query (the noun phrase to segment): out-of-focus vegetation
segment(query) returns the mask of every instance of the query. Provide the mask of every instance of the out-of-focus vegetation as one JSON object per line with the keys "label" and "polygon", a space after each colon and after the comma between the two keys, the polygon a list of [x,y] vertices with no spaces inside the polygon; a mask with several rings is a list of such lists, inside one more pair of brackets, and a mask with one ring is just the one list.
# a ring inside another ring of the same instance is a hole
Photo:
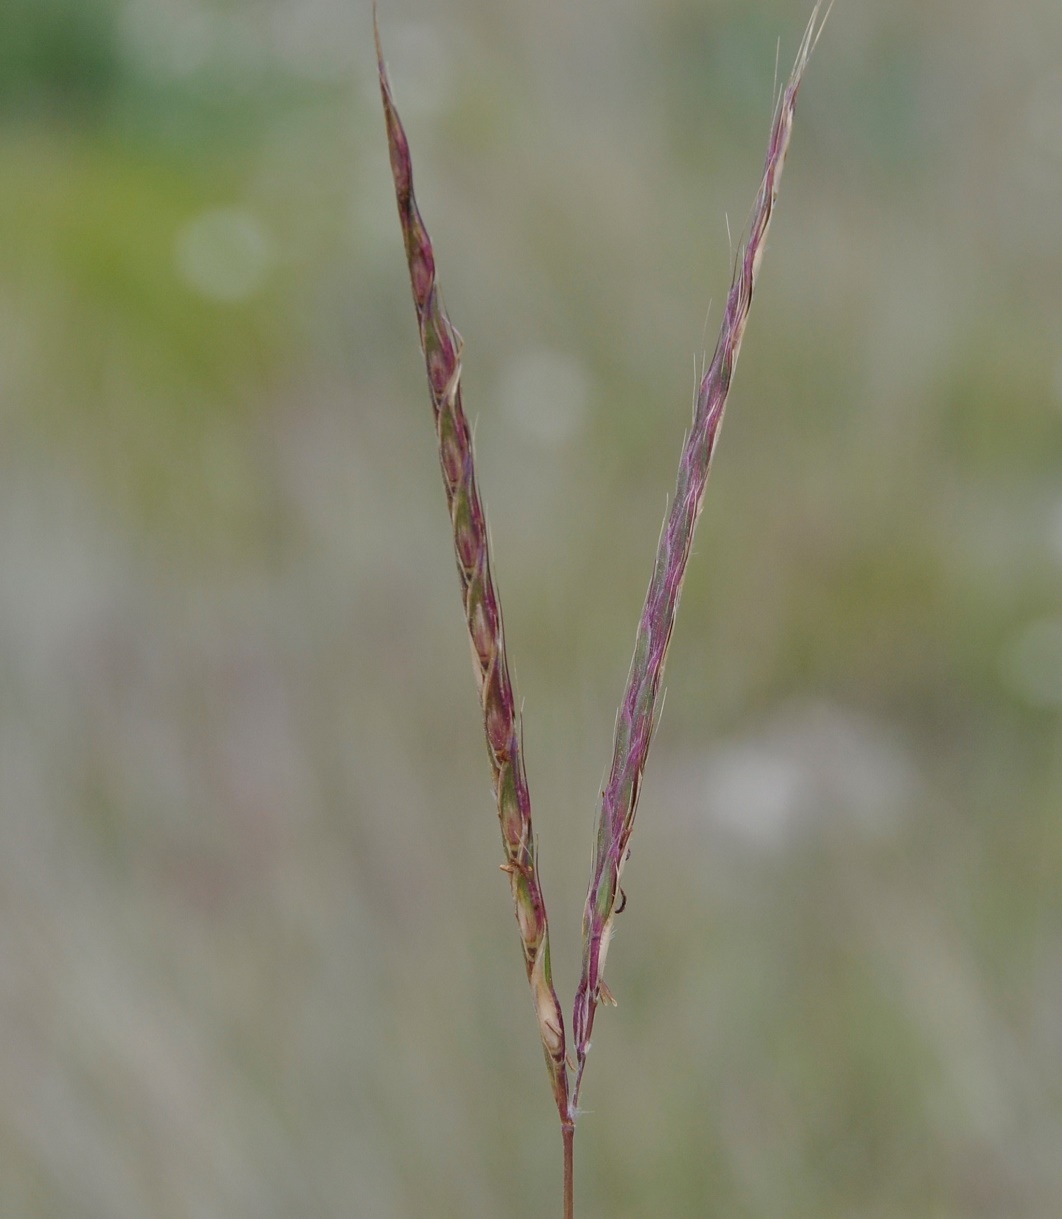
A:
{"label": "out-of-focus vegetation", "polygon": [[[25,1217],[545,1216],[558,1210],[560,1150],[504,880],[375,88],[369,6],[332,0],[7,0],[0,8],[0,1215]],[[1042,1219],[1062,1209],[1062,85],[1058,0],[930,4],[838,2],[804,86],[782,197],[688,581],[608,979],[621,1004],[599,1020],[576,1145],[580,1215],[852,1219]],[[596,794],[701,351],[712,346],[736,231],[754,194],[768,125],[778,37],[785,65],[809,14],[779,0],[491,3],[383,3],[380,22],[450,309],[466,340],[465,375],[518,683],[560,991],[571,996]]]}

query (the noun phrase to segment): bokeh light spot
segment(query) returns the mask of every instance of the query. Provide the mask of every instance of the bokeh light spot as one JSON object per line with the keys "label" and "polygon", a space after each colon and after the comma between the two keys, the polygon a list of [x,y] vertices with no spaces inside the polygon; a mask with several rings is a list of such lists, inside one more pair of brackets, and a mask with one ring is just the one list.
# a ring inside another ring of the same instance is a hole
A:
{"label": "bokeh light spot", "polygon": [[544,445],[559,446],[572,439],[583,428],[590,392],[589,377],[582,363],[569,355],[544,348],[524,352],[513,360],[502,374],[501,401],[508,416],[526,434]]}
{"label": "bokeh light spot", "polygon": [[181,229],[176,240],[175,258],[178,275],[194,291],[212,300],[234,303],[247,299],[261,288],[275,260],[274,243],[260,220],[249,211],[237,208],[209,210],[196,217]]}
{"label": "bokeh light spot", "polygon": [[1017,632],[1004,646],[1000,661],[1003,678],[1008,688],[1025,702],[1035,707],[1050,708],[1062,708],[1062,617],[1049,617],[1034,621]]}

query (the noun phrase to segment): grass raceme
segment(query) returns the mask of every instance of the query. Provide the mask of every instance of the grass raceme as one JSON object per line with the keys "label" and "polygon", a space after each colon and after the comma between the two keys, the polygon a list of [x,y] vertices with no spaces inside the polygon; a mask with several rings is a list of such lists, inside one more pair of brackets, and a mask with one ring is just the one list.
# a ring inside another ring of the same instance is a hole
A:
{"label": "grass raceme", "polygon": [[397,112],[376,28],[377,59],[392,173],[438,442],[439,454],[504,851],[526,971],[563,1139],[563,1212],[566,1219],[574,1215],[573,1160],[574,1127],[596,1012],[602,1001],[613,1001],[603,975],[615,919],[624,906],[620,884],[637,810],[640,787],[657,718],[666,659],[707,480],[749,314],[791,134],[797,95],[810,57],[827,17],[816,3],[789,77],[777,97],[764,169],[744,241],[738,255],[714,354],[700,383],[691,427],[682,447],[675,490],[661,533],[615,730],[611,768],[601,796],[582,923],[582,965],[573,1008],[573,1045],[569,1051],[561,1008],[552,982],[547,912],[540,881],[518,714],[509,671],[500,602],[492,575],[487,525],[477,486],[471,431],[462,406],[462,339],[443,308],[437,287],[434,250],[415,199],[409,142]]}

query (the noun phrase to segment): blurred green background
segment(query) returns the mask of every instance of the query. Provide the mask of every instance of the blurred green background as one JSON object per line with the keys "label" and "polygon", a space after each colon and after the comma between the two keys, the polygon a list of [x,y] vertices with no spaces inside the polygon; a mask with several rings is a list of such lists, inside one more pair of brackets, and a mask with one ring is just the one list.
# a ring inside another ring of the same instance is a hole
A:
{"label": "blurred green background", "polygon": [[[370,9],[362,0],[4,0],[0,34],[0,1215],[46,1219],[536,1217],[559,1213],[560,1147],[504,877],[374,77]],[[1056,0],[838,0],[802,91],[786,180],[688,578],[608,976],[620,1006],[598,1020],[577,1140],[579,1216],[810,1219],[1044,1219],[1062,1213],[1062,10]],[[381,27],[449,309],[466,340],[465,375],[525,731],[559,990],[570,1006],[596,796],[701,355],[713,347],[732,254],[763,164],[777,52],[785,74],[811,7],[780,0],[383,0]]]}

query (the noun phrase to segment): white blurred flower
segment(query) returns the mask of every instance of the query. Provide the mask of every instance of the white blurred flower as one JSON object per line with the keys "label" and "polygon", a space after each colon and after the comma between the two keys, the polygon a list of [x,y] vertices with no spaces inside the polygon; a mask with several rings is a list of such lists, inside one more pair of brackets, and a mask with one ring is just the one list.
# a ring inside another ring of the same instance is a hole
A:
{"label": "white blurred flower", "polygon": [[833,703],[799,702],[783,708],[751,732],[719,743],[685,771],[678,800],[699,818],[705,816],[751,845],[763,848],[781,847],[793,841],[795,835],[824,820],[847,821],[869,835],[887,833],[915,794],[917,776],[911,758],[886,728],[854,710]]}

